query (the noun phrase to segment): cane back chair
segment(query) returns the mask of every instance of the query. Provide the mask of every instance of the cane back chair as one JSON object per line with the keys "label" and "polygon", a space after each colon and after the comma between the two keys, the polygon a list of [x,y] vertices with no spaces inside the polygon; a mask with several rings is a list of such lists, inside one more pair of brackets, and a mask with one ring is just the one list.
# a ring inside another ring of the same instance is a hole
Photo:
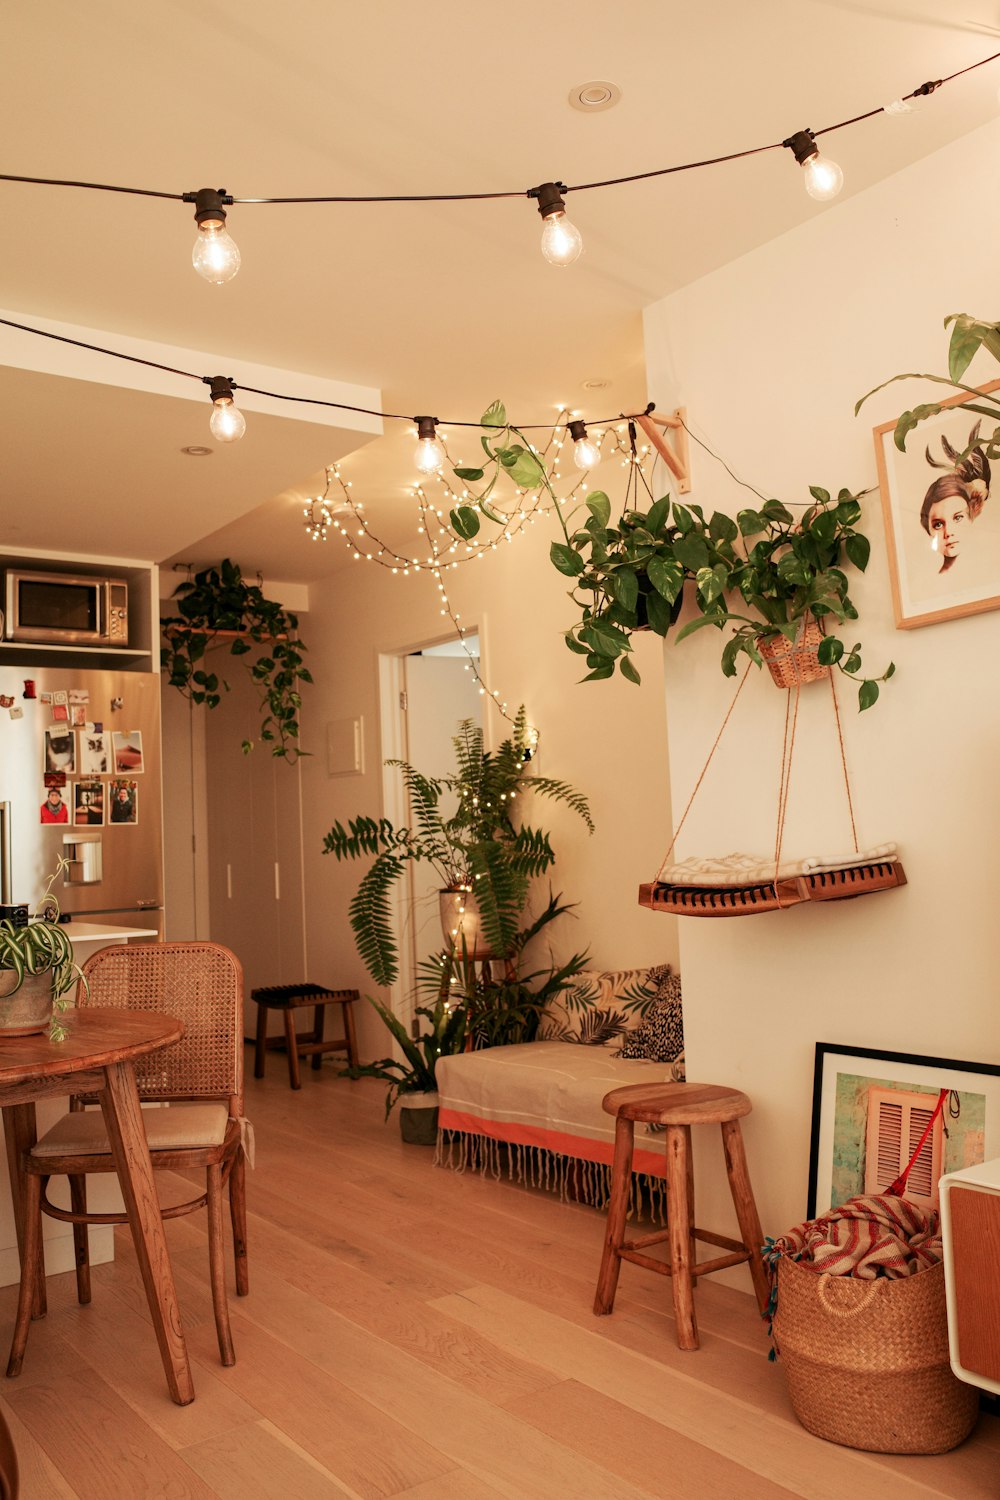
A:
{"label": "cane back chair", "polygon": [[[210,1278],[221,1361],[228,1367],[235,1363],[225,1286],[222,1191],[228,1183],[237,1294],[249,1291],[246,1240],[245,1149],[250,1133],[243,1111],[243,984],[241,964],[227,948],[205,941],[106,946],[83,965],[89,989],[78,986],[77,1004],[161,1012],[183,1020],[185,1031],[180,1041],[136,1062],[135,1073],[140,1100],[165,1106],[142,1110],[153,1167],[177,1171],[205,1168],[206,1191],[187,1201],[160,1208],[164,1219],[179,1217],[207,1205]],[[87,1213],[86,1175],[116,1171],[101,1111],[85,1108],[86,1101],[72,1099],[70,1112],[54,1124],[24,1158],[26,1236],[41,1235],[41,1212],[74,1225],[78,1302],[90,1303],[91,1289],[87,1225],[127,1223],[125,1213]],[[26,1251],[8,1377],[21,1372],[32,1310],[34,1257]],[[52,1205],[45,1192],[49,1177],[69,1177],[71,1210]]]}

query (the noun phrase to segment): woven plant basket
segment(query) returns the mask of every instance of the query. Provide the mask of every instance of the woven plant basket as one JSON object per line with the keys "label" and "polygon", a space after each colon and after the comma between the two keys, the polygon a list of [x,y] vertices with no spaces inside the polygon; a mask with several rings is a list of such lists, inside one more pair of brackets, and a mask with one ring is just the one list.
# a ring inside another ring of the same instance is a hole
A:
{"label": "woven plant basket", "polygon": [[977,1419],[978,1391],[954,1377],[950,1369],[943,1262],[909,1277],[866,1279],[819,1274],[813,1266],[780,1258],[774,1336],[786,1373],[790,1398],[797,1418],[811,1433],[842,1445],[877,1453],[928,1454],[947,1452],[965,1439]]}
{"label": "woven plant basket", "polygon": [[817,653],[823,634],[814,616],[804,619],[794,645],[781,635],[758,637],[756,644],[776,685],[782,688],[788,688],[809,683],[828,676],[830,669],[820,664]]}

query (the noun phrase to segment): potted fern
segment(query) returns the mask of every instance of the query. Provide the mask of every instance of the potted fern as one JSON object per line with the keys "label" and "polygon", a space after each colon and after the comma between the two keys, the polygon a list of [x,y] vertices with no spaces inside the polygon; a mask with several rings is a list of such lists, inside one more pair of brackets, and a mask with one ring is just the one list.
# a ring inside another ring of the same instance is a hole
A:
{"label": "potted fern", "polygon": [[[482,727],[464,720],[453,740],[457,770],[446,778],[427,778],[405,761],[388,761],[402,770],[413,812],[414,826],[397,828],[388,820],[362,816],[350,821],[347,828],[337,821],[324,838],[323,851],[340,860],[373,858],[350,905],[349,917],[360,956],[377,984],[388,987],[398,978],[398,954],[389,905],[391,890],[411,861],[427,862],[437,872],[445,900],[443,925],[451,946],[471,956],[479,952],[503,959],[513,951],[532,880],[550,867],[556,858],[547,834],[518,820],[518,798],[529,790],[572,808],[593,832],[587,800],[564,782],[529,774],[526,714],[520,708],[511,734],[494,753],[485,751]],[[468,927],[457,919],[474,918],[479,927]]]}

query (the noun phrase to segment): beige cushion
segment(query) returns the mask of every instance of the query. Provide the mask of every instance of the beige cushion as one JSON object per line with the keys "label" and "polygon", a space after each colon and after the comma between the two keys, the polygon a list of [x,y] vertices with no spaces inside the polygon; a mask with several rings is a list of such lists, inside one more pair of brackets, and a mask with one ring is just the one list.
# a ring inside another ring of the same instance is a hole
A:
{"label": "beige cushion", "polygon": [[537,1040],[603,1045],[639,1025],[648,1009],[671,977],[670,965],[617,971],[583,971],[576,975],[571,986],[547,1002],[541,1014],[537,1034]]}
{"label": "beige cushion", "polygon": [[[195,1103],[183,1102],[163,1107],[143,1108],[143,1118],[150,1150],[218,1147],[224,1140],[229,1117],[227,1105],[222,1103]],[[67,1113],[49,1129],[31,1151],[34,1156],[58,1156],[66,1154],[111,1154],[102,1112],[98,1108],[84,1111]]]}

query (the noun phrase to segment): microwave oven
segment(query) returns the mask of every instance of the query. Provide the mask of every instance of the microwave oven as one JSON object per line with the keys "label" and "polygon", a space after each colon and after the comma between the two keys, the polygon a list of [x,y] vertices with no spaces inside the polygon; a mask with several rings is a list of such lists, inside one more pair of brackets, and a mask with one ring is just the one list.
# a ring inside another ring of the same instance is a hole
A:
{"label": "microwave oven", "polygon": [[6,573],[5,610],[3,637],[10,641],[81,646],[128,647],[128,586],[124,579],[8,569]]}

